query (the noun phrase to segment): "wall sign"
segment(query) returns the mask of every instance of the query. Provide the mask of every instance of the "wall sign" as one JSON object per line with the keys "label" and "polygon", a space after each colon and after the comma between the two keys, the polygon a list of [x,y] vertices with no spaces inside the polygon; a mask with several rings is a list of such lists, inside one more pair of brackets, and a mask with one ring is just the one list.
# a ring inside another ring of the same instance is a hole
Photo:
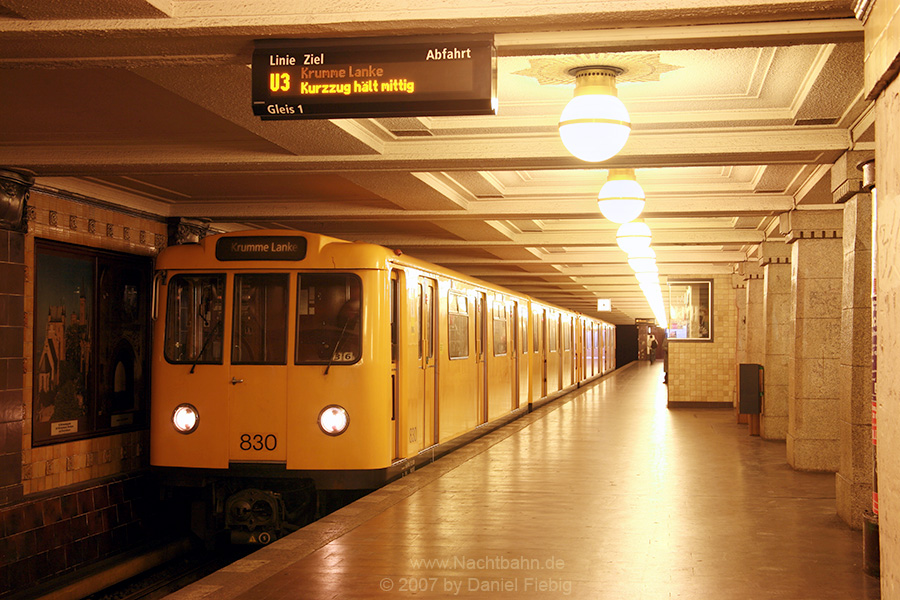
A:
{"label": "wall sign", "polygon": [[469,115],[495,114],[496,80],[496,54],[492,36],[446,36],[440,37],[257,41],[252,60],[252,98],[254,114],[264,119],[354,118],[363,117]]}

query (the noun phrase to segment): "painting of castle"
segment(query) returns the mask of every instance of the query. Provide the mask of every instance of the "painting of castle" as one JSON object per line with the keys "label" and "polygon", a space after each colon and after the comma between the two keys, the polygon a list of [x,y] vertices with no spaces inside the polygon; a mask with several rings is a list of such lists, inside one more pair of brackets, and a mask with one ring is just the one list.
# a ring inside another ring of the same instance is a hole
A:
{"label": "painting of castle", "polygon": [[90,260],[40,253],[37,257],[35,301],[35,372],[33,414],[33,423],[66,424],[50,427],[51,435],[75,433],[80,429],[79,423],[87,414],[88,391],[91,387],[92,325],[90,321],[93,301],[93,265]]}

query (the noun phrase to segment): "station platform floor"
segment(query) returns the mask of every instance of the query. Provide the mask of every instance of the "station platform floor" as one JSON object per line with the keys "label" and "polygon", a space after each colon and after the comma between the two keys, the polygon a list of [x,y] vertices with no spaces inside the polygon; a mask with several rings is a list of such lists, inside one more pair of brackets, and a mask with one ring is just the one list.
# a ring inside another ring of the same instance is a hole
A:
{"label": "station platform floor", "polygon": [[729,409],[667,409],[661,364],[630,364],[391,484],[168,597],[175,600],[280,600],[370,598],[538,598],[748,600],[753,599],[867,600],[880,597],[878,580],[862,573],[862,534],[851,530],[836,516],[834,475],[796,472],[785,461],[785,444],[752,437]]}

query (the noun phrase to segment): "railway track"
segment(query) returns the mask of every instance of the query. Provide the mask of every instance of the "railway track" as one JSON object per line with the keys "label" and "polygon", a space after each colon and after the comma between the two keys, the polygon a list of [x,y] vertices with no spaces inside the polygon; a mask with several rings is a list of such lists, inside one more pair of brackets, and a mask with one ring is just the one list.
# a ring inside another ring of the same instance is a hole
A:
{"label": "railway track", "polygon": [[252,552],[255,548],[241,546],[209,551],[193,551],[85,597],[84,600],[152,600],[161,598],[220,569]]}

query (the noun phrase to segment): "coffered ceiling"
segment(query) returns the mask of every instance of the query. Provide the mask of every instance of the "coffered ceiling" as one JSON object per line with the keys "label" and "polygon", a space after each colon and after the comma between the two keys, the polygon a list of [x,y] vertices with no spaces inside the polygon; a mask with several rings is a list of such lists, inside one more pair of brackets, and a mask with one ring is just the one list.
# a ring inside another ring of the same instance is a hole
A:
{"label": "coffered ceiling", "polygon": [[[764,239],[781,239],[774,217],[799,206],[832,207],[830,166],[848,150],[872,150],[872,111],[863,98],[863,27],[853,19],[849,1],[686,0],[682,2],[611,0],[588,2],[363,1],[73,0],[0,0],[0,166],[33,169],[40,187],[75,193],[162,216],[203,220],[222,230],[269,227],[299,229],[378,243],[618,324],[653,315],[615,242],[616,226],[597,213],[596,196],[610,167],[633,167],[647,195],[645,218],[651,228],[661,276],[732,273]],[[283,121],[261,121],[251,111],[249,62],[255,39],[493,33],[498,54],[498,114],[487,116]],[[633,132],[622,153],[604,163],[588,164],[569,155],[558,138],[557,121],[574,88],[570,68],[600,64],[622,68],[617,88],[633,119]],[[612,313],[596,312],[598,298],[612,298]]]}

